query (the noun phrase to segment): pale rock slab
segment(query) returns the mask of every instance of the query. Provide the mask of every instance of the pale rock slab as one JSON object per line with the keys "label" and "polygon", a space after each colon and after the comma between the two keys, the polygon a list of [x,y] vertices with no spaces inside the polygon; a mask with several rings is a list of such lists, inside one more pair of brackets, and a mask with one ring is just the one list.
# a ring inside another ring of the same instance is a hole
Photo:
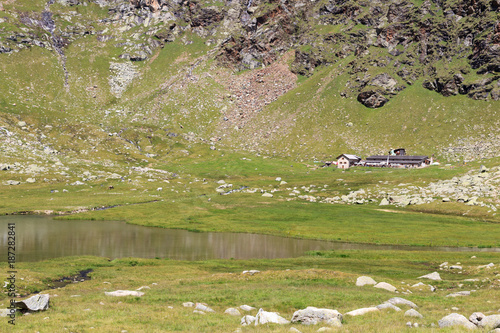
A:
{"label": "pale rock slab", "polygon": [[342,315],[336,310],[312,307],[308,307],[305,309],[299,310],[294,313],[291,320],[292,323],[301,323],[304,325],[315,325],[319,323],[327,322],[334,319],[338,319],[341,323],[342,319]]}
{"label": "pale rock slab", "polygon": [[282,324],[289,324],[290,322],[284,318],[280,316],[279,315],[278,313],[265,311],[261,308],[258,312],[256,316],[255,325],[271,323]]}
{"label": "pale rock slab", "polygon": [[214,310],[209,307],[205,304],[201,303],[196,303],[195,305],[195,309],[198,310],[206,312],[215,312]]}
{"label": "pale rock slab", "polygon": [[440,281],[442,280],[438,272],[434,272],[423,276],[417,277],[420,278],[424,278],[436,281]]}
{"label": "pale rock slab", "polygon": [[374,285],[374,288],[377,288],[386,290],[391,292],[395,292],[397,289],[397,288],[388,283],[384,282],[377,283],[379,284]]}
{"label": "pale rock slab", "polygon": [[48,309],[49,305],[50,295],[46,294],[38,294],[40,295],[35,295],[24,300],[17,302],[15,302],[16,307],[27,310],[32,311],[43,311]]}
{"label": "pale rock slab", "polygon": [[351,311],[345,314],[347,315],[354,316],[363,315],[367,313],[372,312],[378,311],[380,310],[376,307],[370,307],[366,308],[362,308]]}
{"label": "pale rock slab", "polygon": [[466,296],[470,296],[471,292],[469,291],[461,291],[459,292],[453,293],[446,296],[447,297],[455,297]]}
{"label": "pale rock slab", "polygon": [[242,317],[240,324],[243,326],[250,325],[250,324],[255,322],[256,318],[256,317],[249,315],[244,315],[246,316]]}
{"label": "pale rock slab", "polygon": [[414,303],[410,301],[400,297],[396,297],[389,299],[386,303],[387,303],[395,305],[405,305],[409,306],[413,308],[418,308],[418,306]]}
{"label": "pale rock slab", "polygon": [[225,310],[224,313],[229,315],[236,316],[240,316],[241,314],[238,309],[233,308],[229,308]]}
{"label": "pale rock slab", "polygon": [[372,285],[376,285],[377,283],[373,278],[365,276],[360,276],[362,277],[358,277],[356,281],[356,286]]}
{"label": "pale rock slab", "polygon": [[108,296],[122,297],[123,296],[133,296],[140,297],[144,295],[144,292],[137,291],[123,290],[116,290],[118,291],[109,292],[105,292],[105,295]]}
{"label": "pale rock slab", "polygon": [[379,305],[376,307],[380,310],[387,309],[391,309],[397,311],[403,311],[400,308],[392,304],[388,303],[384,303]]}
{"label": "pale rock slab", "polygon": [[491,329],[495,329],[500,328],[500,315],[488,315],[490,316],[486,316],[479,322],[478,326],[482,328]]}
{"label": "pale rock slab", "polygon": [[419,312],[414,309],[409,309],[411,310],[406,311],[404,315],[405,316],[420,318],[424,318],[423,317]]}
{"label": "pale rock slab", "polygon": [[462,326],[470,330],[477,329],[477,326],[470,322],[467,318],[462,315],[455,313],[450,314],[444,317],[438,321],[438,324],[440,328],[456,326]]}
{"label": "pale rock slab", "polygon": [[244,311],[251,311],[257,309],[254,307],[252,307],[248,305],[241,305],[240,308],[241,309]]}

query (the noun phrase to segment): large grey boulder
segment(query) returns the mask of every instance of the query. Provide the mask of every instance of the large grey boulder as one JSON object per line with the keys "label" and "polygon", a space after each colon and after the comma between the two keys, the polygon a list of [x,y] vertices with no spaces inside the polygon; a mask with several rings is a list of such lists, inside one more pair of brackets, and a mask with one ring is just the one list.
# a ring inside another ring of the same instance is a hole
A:
{"label": "large grey boulder", "polygon": [[413,308],[418,308],[418,306],[414,303],[410,301],[400,297],[396,297],[389,299],[386,303],[387,303],[395,305],[405,305],[409,306]]}
{"label": "large grey boulder", "polygon": [[363,315],[370,312],[375,312],[380,310],[376,307],[369,307],[367,308],[362,308],[351,311],[346,313],[346,315],[354,316]]}
{"label": "large grey boulder", "polygon": [[105,295],[108,296],[113,296],[117,297],[130,296],[140,297],[144,295],[144,292],[137,291],[123,290],[115,290],[117,291],[109,292],[105,292]]}
{"label": "large grey boulder", "polygon": [[289,324],[290,322],[284,318],[280,316],[279,315],[278,313],[265,311],[261,308],[258,312],[256,316],[255,325],[271,323],[282,324]]}
{"label": "large grey boulder", "polygon": [[491,329],[493,329],[500,328],[500,315],[488,315],[490,316],[486,316],[479,322],[478,326],[482,328]]}
{"label": "large grey boulder", "polygon": [[469,321],[476,325],[480,325],[479,324],[485,316],[483,313],[479,312],[475,312],[469,317]]}
{"label": "large grey boulder", "polygon": [[49,308],[49,304],[50,296],[47,294],[38,294],[21,301],[17,302],[15,302],[15,306],[20,309],[22,310],[35,311],[43,311],[48,309]]}
{"label": "large grey boulder", "polygon": [[442,280],[438,272],[434,272],[423,276],[418,277],[419,279],[422,278],[430,279],[436,281],[440,281]]}
{"label": "large grey boulder", "polygon": [[472,330],[477,328],[477,326],[472,323],[464,316],[456,313],[451,314],[444,317],[438,321],[438,324],[440,328],[456,326],[462,326],[468,329]]}
{"label": "large grey boulder", "polygon": [[342,315],[336,310],[312,307],[308,307],[305,309],[299,310],[294,313],[291,320],[292,323],[296,323],[299,322],[305,325],[314,325],[325,322],[328,323],[329,321],[336,320],[342,321]]}
{"label": "large grey boulder", "polygon": [[377,283],[373,278],[365,276],[360,276],[362,277],[358,277],[356,281],[356,286],[372,285],[376,285]]}

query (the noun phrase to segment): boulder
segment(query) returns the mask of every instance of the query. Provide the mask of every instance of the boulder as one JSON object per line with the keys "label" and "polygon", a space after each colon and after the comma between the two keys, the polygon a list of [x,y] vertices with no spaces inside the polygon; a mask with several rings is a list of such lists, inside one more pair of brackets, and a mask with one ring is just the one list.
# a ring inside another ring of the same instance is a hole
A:
{"label": "boulder", "polygon": [[123,290],[116,290],[118,291],[109,292],[105,292],[105,295],[108,296],[114,296],[118,297],[127,296],[133,296],[140,297],[144,295],[144,292],[137,291]]}
{"label": "boulder", "polygon": [[360,276],[362,277],[358,277],[356,281],[356,286],[372,285],[376,285],[377,283],[375,280],[370,277],[364,276]]}
{"label": "boulder", "polygon": [[417,277],[420,278],[424,278],[436,281],[440,281],[442,280],[438,272],[434,272],[423,276]]}
{"label": "boulder", "polygon": [[406,311],[404,315],[406,316],[419,318],[423,318],[423,317],[419,312],[414,309],[409,309],[411,310]]}
{"label": "boulder", "polygon": [[18,181],[13,180],[9,180],[4,184],[9,185],[18,185],[21,183]]}
{"label": "boulder", "polygon": [[207,304],[201,303],[196,303],[195,305],[195,309],[198,310],[206,312],[215,312],[215,311],[206,305]]}
{"label": "boulder", "polygon": [[26,181],[28,183],[35,183],[36,181],[36,179],[34,178],[27,178]]}
{"label": "boulder", "polygon": [[20,309],[22,310],[35,311],[43,311],[48,309],[49,305],[50,295],[46,294],[38,294],[21,301],[17,302],[15,302],[15,306]]}
{"label": "boulder", "polygon": [[418,306],[414,303],[410,301],[400,297],[396,297],[389,299],[386,303],[387,303],[395,305],[405,305],[409,306],[413,308],[418,308]]}
{"label": "boulder", "polygon": [[380,203],[379,205],[382,206],[388,205],[390,204],[388,200],[385,198],[383,198]]}
{"label": "boulder", "polygon": [[388,303],[384,303],[379,305],[376,307],[380,310],[387,309],[392,309],[396,311],[400,311],[402,310],[398,307],[392,304]]}
{"label": "boulder", "polygon": [[242,274],[246,274],[253,275],[261,272],[257,270],[246,270],[242,272]]}
{"label": "boulder", "polygon": [[379,93],[375,91],[364,91],[366,92],[362,92],[357,96],[357,100],[365,106],[371,108],[377,108],[381,107],[387,103],[388,99],[383,96]]}
{"label": "boulder", "polygon": [[256,317],[249,315],[244,315],[246,316],[242,317],[240,324],[244,326],[249,325],[252,323],[254,323],[256,321]]}
{"label": "boulder", "polygon": [[378,311],[380,310],[376,307],[369,307],[367,308],[362,308],[351,311],[347,313],[346,314],[346,315],[353,316],[363,315],[367,313],[372,312]]}
{"label": "boulder", "polygon": [[240,316],[241,314],[238,309],[233,308],[229,308],[225,310],[224,313],[227,314],[234,316]]}
{"label": "boulder", "polygon": [[294,313],[291,320],[292,323],[301,323],[305,325],[315,325],[319,323],[329,322],[331,320],[338,319],[341,323],[342,319],[342,315],[336,310],[312,307],[308,307],[305,309],[299,310]]}
{"label": "boulder", "polygon": [[478,326],[482,328],[491,329],[493,329],[500,328],[500,315],[488,315],[490,316],[486,316],[479,322]]}
{"label": "boulder", "polygon": [[272,198],[273,196],[273,194],[269,193],[265,193],[261,196],[266,197]]}
{"label": "boulder", "polygon": [[254,307],[252,307],[248,305],[241,305],[240,308],[241,309],[244,311],[249,311],[257,309]]}
{"label": "boulder", "polygon": [[279,315],[278,313],[265,311],[261,308],[258,312],[255,318],[255,325],[271,323],[282,324],[289,324],[290,322],[284,318],[280,316]]}
{"label": "boulder", "polygon": [[396,291],[396,287],[392,286],[392,285],[385,282],[381,282],[373,286],[376,288],[383,289],[389,291],[394,292]]}
{"label": "boulder", "polygon": [[446,296],[447,297],[455,297],[466,296],[470,296],[471,291],[461,291],[459,292],[453,293]]}
{"label": "boulder", "polygon": [[483,313],[478,312],[474,312],[469,318],[469,321],[476,325],[480,325],[479,324],[485,316]]}
{"label": "boulder", "polygon": [[462,315],[455,313],[450,314],[444,317],[438,321],[438,324],[440,328],[456,326],[462,326],[468,329],[474,329],[478,328],[465,317]]}

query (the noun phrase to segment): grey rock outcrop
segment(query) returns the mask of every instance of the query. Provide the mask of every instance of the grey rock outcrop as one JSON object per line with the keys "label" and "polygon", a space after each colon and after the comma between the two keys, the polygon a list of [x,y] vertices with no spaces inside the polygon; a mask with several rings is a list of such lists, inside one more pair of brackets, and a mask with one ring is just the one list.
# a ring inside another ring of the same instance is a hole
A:
{"label": "grey rock outcrop", "polygon": [[46,294],[38,294],[40,295],[35,295],[24,300],[17,302],[15,302],[16,307],[22,310],[33,311],[43,311],[48,309],[49,307],[50,295]]}
{"label": "grey rock outcrop", "polygon": [[477,329],[477,326],[470,322],[467,318],[462,315],[455,313],[450,314],[444,317],[438,321],[438,324],[440,328],[457,326],[462,326],[470,330]]}
{"label": "grey rock outcrop", "polygon": [[327,323],[333,320],[338,320],[341,322],[343,318],[341,314],[336,310],[312,307],[307,307],[306,309],[295,311],[290,322],[295,323],[301,323],[305,325],[315,325],[319,323]]}

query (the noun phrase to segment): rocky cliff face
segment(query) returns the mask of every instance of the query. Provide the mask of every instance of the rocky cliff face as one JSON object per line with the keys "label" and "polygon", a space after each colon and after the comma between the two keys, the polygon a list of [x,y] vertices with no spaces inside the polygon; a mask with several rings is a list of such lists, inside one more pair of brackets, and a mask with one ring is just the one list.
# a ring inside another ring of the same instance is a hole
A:
{"label": "rocky cliff face", "polygon": [[[137,25],[152,26],[145,34],[152,36],[141,45],[131,45],[120,57],[134,61],[143,61],[165,43],[171,42],[184,31],[191,31],[219,46],[215,58],[225,66],[239,69],[253,69],[269,65],[287,51],[294,50],[296,56],[291,64],[293,72],[310,77],[318,66],[327,66],[347,57],[353,57],[348,67],[342,70],[351,77],[341,96],[348,97],[354,95],[359,102],[370,108],[382,107],[391,97],[422,78],[424,87],[447,96],[463,94],[475,99],[500,99],[500,88],[497,74],[500,70],[500,8],[498,0],[438,1],[365,1],[343,0],[318,1],[256,0],[223,2],[146,0],[94,0],[98,5],[108,7],[109,15],[108,22],[126,24],[123,30],[132,29]],[[58,28],[50,25],[50,4],[55,2],[50,1],[42,13],[25,13],[1,19],[13,23],[19,21],[31,28],[26,31],[3,31],[0,52],[7,53],[34,46],[52,48],[62,54],[64,47],[79,37],[97,33],[101,42],[112,37],[93,29],[91,22]],[[83,0],[57,0],[61,5],[76,7],[87,5]]]}

